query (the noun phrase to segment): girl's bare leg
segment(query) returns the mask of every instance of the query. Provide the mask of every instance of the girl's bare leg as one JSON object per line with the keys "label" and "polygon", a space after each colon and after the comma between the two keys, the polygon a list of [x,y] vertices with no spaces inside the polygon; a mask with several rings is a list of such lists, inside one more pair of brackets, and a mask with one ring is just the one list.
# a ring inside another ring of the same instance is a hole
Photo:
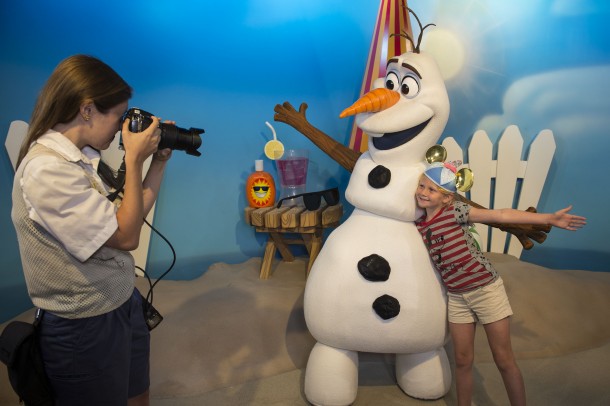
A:
{"label": "girl's bare leg", "polygon": [[449,325],[454,349],[454,353],[456,368],[455,372],[458,406],[471,406],[472,395],[473,391],[473,384],[472,369],[474,358],[474,340],[476,323],[459,324],[450,322]]}
{"label": "girl's bare leg", "polygon": [[488,340],[493,356],[495,362],[501,374],[510,402],[511,406],[521,406],[526,404],[525,385],[519,368],[513,354],[510,336],[510,320],[508,317],[498,321],[484,325]]}

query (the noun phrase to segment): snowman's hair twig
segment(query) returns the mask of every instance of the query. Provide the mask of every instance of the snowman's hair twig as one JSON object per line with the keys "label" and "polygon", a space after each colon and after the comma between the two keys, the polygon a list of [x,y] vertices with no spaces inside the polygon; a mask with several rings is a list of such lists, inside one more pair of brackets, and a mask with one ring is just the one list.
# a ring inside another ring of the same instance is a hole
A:
{"label": "snowman's hair twig", "polygon": [[414,53],[420,53],[420,47],[425,29],[431,26],[437,26],[432,23],[423,26],[420,20],[416,14],[409,8],[405,5],[402,6],[407,9],[409,13],[411,13],[415,18],[419,26],[420,30],[418,37],[417,44],[415,45],[413,40],[404,29],[400,34],[391,34],[391,36],[400,36],[406,38],[411,44]]}
{"label": "snowman's hair twig", "polygon": [[414,49],[416,48],[414,43],[412,39],[409,35],[405,30],[401,30],[403,31],[399,34],[391,34],[390,37],[396,36],[400,36],[405,38],[410,42],[412,49]]}

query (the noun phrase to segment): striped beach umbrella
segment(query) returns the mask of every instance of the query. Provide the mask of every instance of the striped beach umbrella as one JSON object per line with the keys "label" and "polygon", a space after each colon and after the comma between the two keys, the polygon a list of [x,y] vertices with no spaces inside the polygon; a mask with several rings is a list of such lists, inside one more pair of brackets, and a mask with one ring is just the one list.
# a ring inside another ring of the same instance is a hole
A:
{"label": "striped beach umbrella", "polygon": [[[411,49],[411,44],[404,37],[397,34],[406,33],[412,38],[412,31],[407,8],[407,0],[381,0],[368,56],[360,93],[360,97],[371,90],[374,82],[377,78],[385,76],[387,60],[392,57],[403,54]],[[363,152],[368,149],[368,137],[353,121],[349,147],[353,150]]]}

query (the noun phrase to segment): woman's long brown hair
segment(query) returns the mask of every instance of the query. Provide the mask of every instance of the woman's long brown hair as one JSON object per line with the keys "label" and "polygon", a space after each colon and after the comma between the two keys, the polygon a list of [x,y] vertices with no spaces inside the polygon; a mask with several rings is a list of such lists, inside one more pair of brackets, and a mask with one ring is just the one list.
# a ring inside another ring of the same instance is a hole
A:
{"label": "woman's long brown hair", "polygon": [[28,152],[30,145],[51,128],[60,123],[68,123],[78,114],[81,104],[90,100],[102,114],[121,103],[130,99],[132,95],[132,89],[111,67],[95,57],[84,55],[73,55],[60,62],[54,70],[40,92],[32,114],[27,135],[21,147],[17,162],[17,167]]}

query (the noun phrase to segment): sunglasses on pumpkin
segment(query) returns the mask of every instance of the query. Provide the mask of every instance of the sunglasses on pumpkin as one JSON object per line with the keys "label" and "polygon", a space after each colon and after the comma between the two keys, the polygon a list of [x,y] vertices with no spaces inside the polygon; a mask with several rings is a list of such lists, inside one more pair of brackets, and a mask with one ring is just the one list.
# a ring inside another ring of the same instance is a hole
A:
{"label": "sunglasses on pumpkin", "polygon": [[280,208],[282,204],[285,200],[289,200],[297,198],[302,197],[306,209],[311,211],[316,210],[320,207],[322,197],[330,207],[339,203],[339,192],[337,187],[329,189],[315,192],[309,192],[295,195],[283,198],[279,200],[276,207]]}

